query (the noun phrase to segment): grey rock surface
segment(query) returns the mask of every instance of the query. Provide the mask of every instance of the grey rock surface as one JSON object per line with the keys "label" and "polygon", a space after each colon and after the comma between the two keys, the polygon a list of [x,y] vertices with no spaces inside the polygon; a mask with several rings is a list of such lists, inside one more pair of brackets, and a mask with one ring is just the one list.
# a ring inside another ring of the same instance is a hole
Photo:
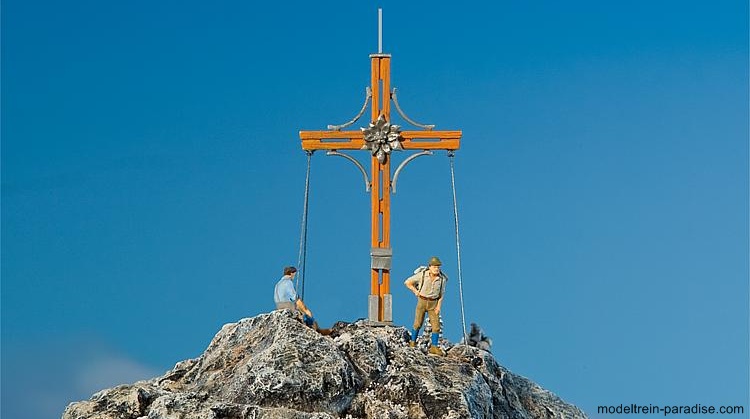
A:
{"label": "grey rock surface", "polygon": [[[483,350],[489,351],[491,350],[492,340],[484,334],[481,328],[475,323],[471,323],[470,327],[470,331],[468,333],[468,344],[471,346],[476,347]],[[462,338],[462,343],[464,341]]]}
{"label": "grey rock surface", "polygon": [[408,332],[404,327],[374,326],[362,321],[351,324],[338,323],[330,336],[322,336],[299,322],[291,312],[282,310],[245,319],[223,326],[201,357],[180,362],[163,376],[101,391],[88,400],[70,404],[63,413],[63,419],[166,419],[189,418],[214,419],[287,418],[310,419],[339,418],[503,418],[514,419],[547,418],[587,418],[583,412],[527,379],[512,373],[500,365],[489,352],[477,348],[441,342],[448,356],[438,357],[425,354],[425,348],[408,348]]}

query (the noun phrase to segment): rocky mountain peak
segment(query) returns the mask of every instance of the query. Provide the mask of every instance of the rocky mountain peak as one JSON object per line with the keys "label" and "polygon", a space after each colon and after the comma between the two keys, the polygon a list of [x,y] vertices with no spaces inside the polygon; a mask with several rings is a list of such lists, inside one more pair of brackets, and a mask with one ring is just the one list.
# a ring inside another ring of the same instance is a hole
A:
{"label": "rocky mountain peak", "polygon": [[63,419],[204,418],[208,419],[293,418],[301,419],[352,418],[586,418],[583,412],[527,379],[512,373],[500,365],[489,352],[473,347],[442,342],[448,354],[444,357],[426,355],[424,348],[408,348],[408,332],[404,327],[373,326],[361,321],[351,324],[337,323],[330,336],[323,336],[299,322],[291,311],[281,310],[227,324],[219,331],[201,357],[180,362],[163,376],[101,391],[89,400],[70,404],[63,414]]}

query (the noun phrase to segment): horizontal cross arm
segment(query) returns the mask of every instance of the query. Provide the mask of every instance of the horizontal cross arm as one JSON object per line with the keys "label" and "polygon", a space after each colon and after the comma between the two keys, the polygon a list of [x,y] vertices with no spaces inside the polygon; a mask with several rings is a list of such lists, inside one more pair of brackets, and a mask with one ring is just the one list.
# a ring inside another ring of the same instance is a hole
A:
{"label": "horizontal cross arm", "polygon": [[302,141],[302,148],[305,150],[332,150],[361,149],[365,143],[362,131],[300,131],[300,138]]}
{"label": "horizontal cross arm", "polygon": [[[300,131],[300,136],[303,150],[345,150],[362,149],[365,144],[363,132],[359,131]],[[405,149],[440,150],[457,150],[460,145],[460,140],[462,135],[462,131],[402,131],[401,135],[403,139],[402,146]]]}
{"label": "horizontal cross arm", "polygon": [[402,144],[402,148],[407,149],[436,150],[457,150],[460,146],[460,140],[462,135],[462,131],[402,131],[401,135],[403,139]]}

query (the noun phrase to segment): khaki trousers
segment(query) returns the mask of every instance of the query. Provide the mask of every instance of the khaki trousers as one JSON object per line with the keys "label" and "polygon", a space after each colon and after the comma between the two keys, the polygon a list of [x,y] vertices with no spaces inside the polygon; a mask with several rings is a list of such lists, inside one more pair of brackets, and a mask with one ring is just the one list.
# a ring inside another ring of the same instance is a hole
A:
{"label": "khaki trousers", "polygon": [[298,310],[295,303],[289,302],[279,302],[281,303],[276,303],[276,309],[279,310],[287,309],[292,311],[295,315],[298,320],[302,322],[303,320],[303,315],[304,314],[299,311]]}
{"label": "khaki trousers", "polygon": [[276,303],[276,308],[277,310],[284,309],[288,309],[296,312],[297,310],[296,306],[294,303],[290,302],[279,302],[281,303]]}
{"label": "khaki trousers", "polygon": [[426,312],[429,317],[432,329],[432,333],[440,333],[440,321],[438,313],[435,310],[437,306],[437,300],[433,301],[425,300],[421,298],[418,298],[415,315],[415,319],[413,327],[415,329],[420,329],[424,321],[424,316]]}

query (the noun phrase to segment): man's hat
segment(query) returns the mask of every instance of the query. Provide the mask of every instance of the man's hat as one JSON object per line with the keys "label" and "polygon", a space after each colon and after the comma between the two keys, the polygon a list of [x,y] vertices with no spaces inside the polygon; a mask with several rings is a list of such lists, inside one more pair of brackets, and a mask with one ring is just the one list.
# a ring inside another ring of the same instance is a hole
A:
{"label": "man's hat", "polygon": [[428,265],[431,266],[441,266],[442,264],[442,263],[439,258],[433,256],[433,257],[430,258]]}

